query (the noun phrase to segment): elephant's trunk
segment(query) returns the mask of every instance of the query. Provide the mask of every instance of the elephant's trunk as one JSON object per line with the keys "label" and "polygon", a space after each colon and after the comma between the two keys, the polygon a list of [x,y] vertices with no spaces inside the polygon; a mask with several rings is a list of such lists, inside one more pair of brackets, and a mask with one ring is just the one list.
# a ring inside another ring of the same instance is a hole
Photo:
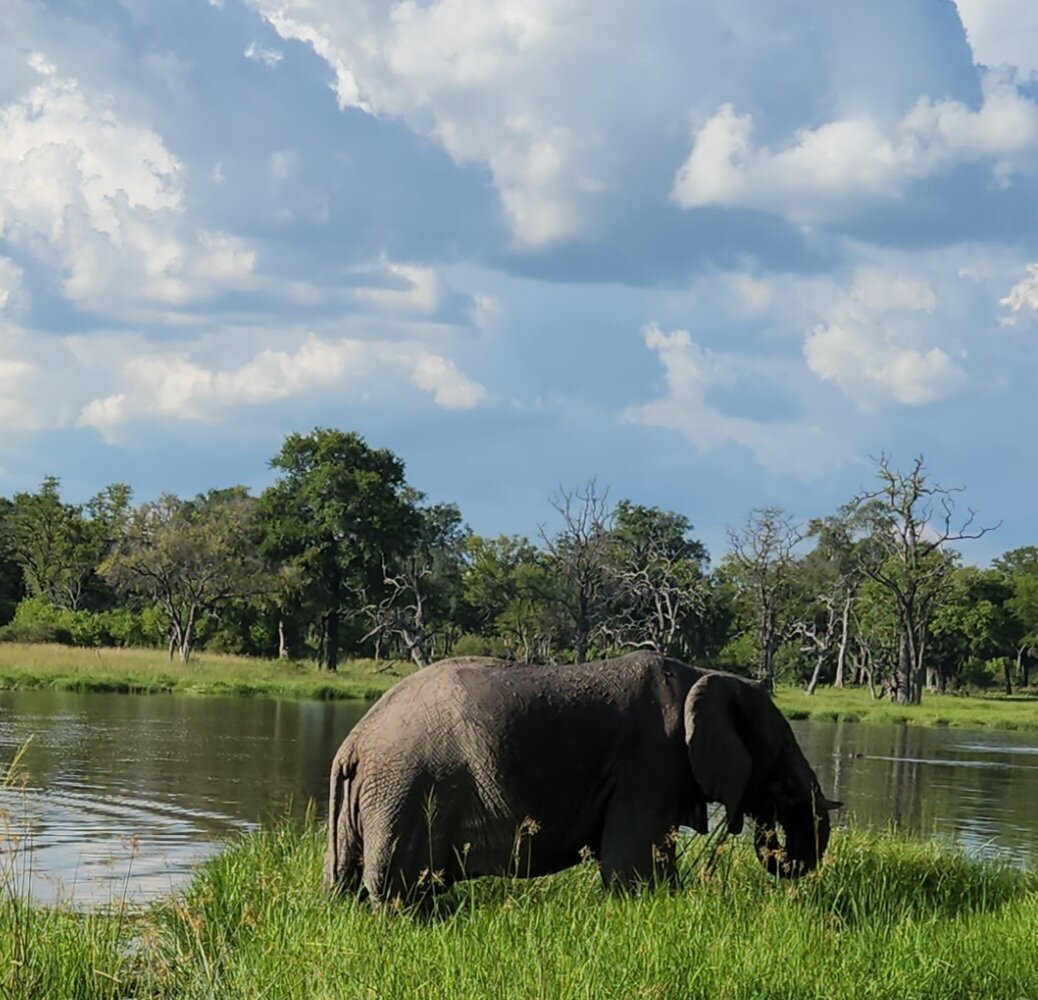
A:
{"label": "elephant's trunk", "polygon": [[[755,832],[755,849],[759,859],[770,874],[788,878],[798,877],[815,869],[820,862],[827,846],[831,828],[828,810],[818,797],[812,802],[775,809],[770,817],[758,817]],[[785,836],[784,844],[778,833],[780,826]]]}

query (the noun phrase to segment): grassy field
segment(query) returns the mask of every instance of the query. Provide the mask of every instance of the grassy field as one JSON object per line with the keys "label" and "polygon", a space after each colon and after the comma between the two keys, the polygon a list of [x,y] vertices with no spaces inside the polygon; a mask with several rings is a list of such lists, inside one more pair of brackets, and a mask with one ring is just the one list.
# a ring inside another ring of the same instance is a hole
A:
{"label": "grassy field", "polygon": [[185,665],[158,650],[122,648],[91,649],[56,645],[0,643],[0,689],[52,688],[69,690],[138,693],[172,692],[198,694],[230,694],[319,699],[348,698],[373,700],[411,669],[409,664],[396,661],[351,660],[340,664],[337,674],[320,671],[309,663],[289,662],[202,653]]}
{"label": "grassy field", "polygon": [[557,876],[532,881],[480,880],[455,888],[434,918],[373,915],[362,902],[327,898],[319,886],[321,832],[283,828],[251,834],[202,868],[184,895],[140,915],[76,916],[66,912],[38,910],[0,898],[0,996],[16,998],[384,998],[595,998],[852,1000],[1038,997],[1038,878],[970,860],[931,845],[837,832],[822,869],[796,884],[769,880],[743,840],[724,845],[708,868],[700,841],[691,841],[683,860],[685,886],[674,894],[653,890],[632,898],[605,896],[590,863]]}
{"label": "grassy field", "polygon": [[800,688],[784,687],[776,691],[776,702],[787,718],[806,718],[835,721],[840,719],[873,723],[906,723],[916,725],[1009,729],[1038,729],[1038,698],[1031,694],[1009,696],[994,694],[981,697],[949,694],[943,695],[924,693],[921,706],[898,705],[883,699],[873,699],[867,689],[859,688],[834,689],[820,687],[810,697]]}

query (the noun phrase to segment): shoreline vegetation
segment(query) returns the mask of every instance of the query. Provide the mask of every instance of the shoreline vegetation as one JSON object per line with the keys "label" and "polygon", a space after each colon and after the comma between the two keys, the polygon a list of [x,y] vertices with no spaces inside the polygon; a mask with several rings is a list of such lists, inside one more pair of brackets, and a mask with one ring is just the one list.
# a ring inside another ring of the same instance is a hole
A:
{"label": "shoreline vegetation", "polygon": [[[280,698],[375,700],[398,680],[416,669],[410,662],[398,660],[346,660],[334,675],[307,662],[267,660],[203,652],[186,665],[170,659],[162,650],[125,648],[88,648],[47,644],[0,643],[0,690],[45,689],[96,692],[261,696]],[[921,705],[903,705],[876,698],[860,686],[840,689],[821,687],[809,696],[801,688],[780,685],[775,696],[778,707],[791,719],[1025,730],[1038,730],[1038,695],[1031,693],[974,695],[926,694]]]}
{"label": "shoreline vegetation", "polygon": [[320,883],[323,830],[312,822],[298,829],[287,825],[247,834],[202,867],[184,892],[136,913],[116,902],[106,914],[38,908],[11,893],[0,893],[0,993],[7,998],[253,998],[423,997],[482,998],[578,997],[689,1000],[700,997],[859,1000],[1038,996],[1038,875],[964,857],[948,849],[887,834],[835,833],[822,867],[799,882],[778,882],[762,871],[745,836],[715,847],[712,837],[690,839],[682,857],[683,885],[677,892],[649,891],[630,898],[603,894],[593,862],[542,879],[480,879],[455,887],[432,918],[411,914],[375,915],[357,899],[328,897]]}

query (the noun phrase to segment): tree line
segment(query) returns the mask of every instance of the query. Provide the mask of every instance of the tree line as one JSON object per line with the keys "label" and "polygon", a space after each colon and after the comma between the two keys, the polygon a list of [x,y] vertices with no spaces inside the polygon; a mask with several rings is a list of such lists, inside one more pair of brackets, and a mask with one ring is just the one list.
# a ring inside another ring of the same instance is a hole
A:
{"label": "tree line", "polygon": [[401,458],[352,432],[321,428],[289,435],[270,463],[276,480],[257,497],[243,487],[215,489],[186,500],[169,494],[135,505],[129,485],[113,483],[83,505],[64,502],[57,477],[47,477],[37,491],[0,499],[0,640],[163,647],[186,663],[197,648],[267,657],[311,659],[332,672],[342,657],[408,658],[420,667],[446,655],[487,654],[531,661],[575,661],[640,648],[751,674],[772,686],[778,678],[806,686],[860,684],[900,702],[917,703],[925,691],[951,687],[1026,686],[1038,643],[1038,547],[1008,550],[986,570],[963,563],[955,544],[993,530],[956,505],[960,491],[934,483],[921,457],[902,470],[881,455],[875,462],[875,488],[864,490],[833,513],[800,525],[779,507],[759,507],[728,532],[729,547],[715,566],[686,514],[611,498],[595,481],[550,496],[546,521],[531,535],[482,536],[470,531],[454,503],[433,503],[407,482]]}

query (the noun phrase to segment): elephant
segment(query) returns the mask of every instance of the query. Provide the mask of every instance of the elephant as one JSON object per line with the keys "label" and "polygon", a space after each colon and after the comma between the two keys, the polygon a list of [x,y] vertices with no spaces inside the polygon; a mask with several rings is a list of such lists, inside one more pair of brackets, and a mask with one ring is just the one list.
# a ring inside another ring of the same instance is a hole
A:
{"label": "elephant", "polygon": [[332,762],[324,882],[332,892],[368,895],[376,906],[428,896],[461,880],[484,875],[538,876],[573,866],[591,852],[606,887],[625,890],[647,883],[676,884],[675,843],[679,825],[707,832],[707,802],[723,803],[728,831],[739,834],[747,815],[756,823],[755,850],[768,872],[789,878],[811,871],[820,862],[830,835],[829,811],[841,804],[826,799],[788,724],[762,686],[732,674],[700,669],[653,652],[641,652],[583,664],[531,665],[482,657],[447,660],[418,670],[387,691],[345,738]]}

